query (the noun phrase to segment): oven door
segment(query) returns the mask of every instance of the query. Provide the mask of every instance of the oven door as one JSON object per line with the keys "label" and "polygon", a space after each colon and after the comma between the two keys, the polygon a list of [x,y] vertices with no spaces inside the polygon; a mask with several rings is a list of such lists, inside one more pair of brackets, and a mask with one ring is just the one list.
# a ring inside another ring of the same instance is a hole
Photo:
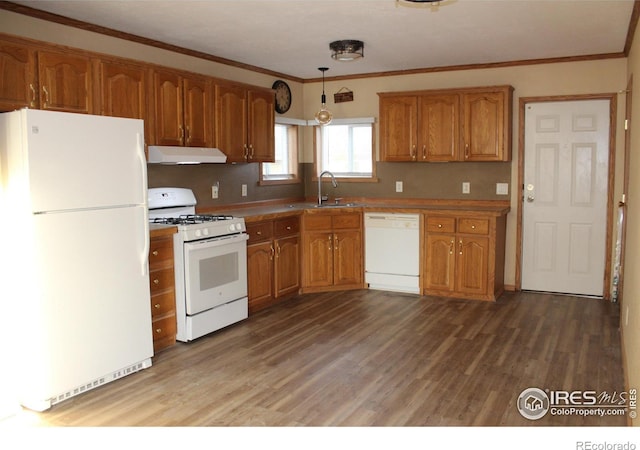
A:
{"label": "oven door", "polygon": [[247,296],[247,261],[246,248],[247,234],[232,235],[184,243],[186,309],[187,315],[194,315],[215,307]]}

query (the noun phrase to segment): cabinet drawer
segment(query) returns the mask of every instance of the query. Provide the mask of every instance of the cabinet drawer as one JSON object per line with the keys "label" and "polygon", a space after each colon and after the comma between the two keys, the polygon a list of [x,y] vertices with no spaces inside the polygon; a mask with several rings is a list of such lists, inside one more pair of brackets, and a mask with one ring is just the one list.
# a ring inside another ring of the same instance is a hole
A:
{"label": "cabinet drawer", "polygon": [[361,229],[361,213],[346,213],[333,216],[332,224],[334,230],[353,229]]}
{"label": "cabinet drawer", "polygon": [[471,218],[458,218],[458,233],[477,234],[486,235],[489,231],[489,219]]}
{"label": "cabinet drawer", "polygon": [[151,298],[151,310],[153,318],[162,316],[170,312],[175,312],[175,294],[174,290],[170,290],[160,294],[153,295]]}
{"label": "cabinet drawer", "polygon": [[452,217],[427,217],[426,224],[426,232],[442,232],[451,233],[455,231],[455,219]]}
{"label": "cabinet drawer", "polygon": [[249,223],[245,225],[249,236],[248,244],[254,243],[271,239],[273,235],[273,223],[269,221],[265,221],[261,222]]}
{"label": "cabinet drawer", "polygon": [[149,258],[149,262],[150,270],[167,262],[173,260],[173,241],[172,237],[166,237],[164,238],[155,238],[150,241]]}
{"label": "cabinet drawer", "polygon": [[332,230],[332,216],[327,214],[319,214],[317,215],[309,215],[305,216],[304,221],[304,226],[305,230]]}
{"label": "cabinet drawer", "polygon": [[299,232],[299,217],[295,216],[293,217],[289,217],[278,219],[274,223],[274,236],[278,237],[296,234]]}
{"label": "cabinet drawer", "polygon": [[164,338],[176,335],[176,319],[174,315],[160,319],[152,321],[153,339],[154,341],[163,339]]}
{"label": "cabinet drawer", "polygon": [[152,296],[155,293],[160,292],[167,289],[173,289],[175,284],[173,266],[165,269],[152,271],[150,273],[150,291]]}

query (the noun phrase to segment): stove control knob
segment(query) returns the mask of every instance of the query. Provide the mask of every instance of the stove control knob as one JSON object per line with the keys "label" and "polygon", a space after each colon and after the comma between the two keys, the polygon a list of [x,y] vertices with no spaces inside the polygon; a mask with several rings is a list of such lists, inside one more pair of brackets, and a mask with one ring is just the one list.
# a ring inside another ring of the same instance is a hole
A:
{"label": "stove control knob", "polygon": [[229,230],[233,232],[236,229],[235,224],[230,224],[229,229]]}
{"label": "stove control knob", "polygon": [[208,236],[209,235],[209,231],[206,227],[203,231],[204,236]]}
{"label": "stove control knob", "polygon": [[202,236],[201,235],[201,231],[200,230],[196,230],[195,232],[195,236],[198,237]]}

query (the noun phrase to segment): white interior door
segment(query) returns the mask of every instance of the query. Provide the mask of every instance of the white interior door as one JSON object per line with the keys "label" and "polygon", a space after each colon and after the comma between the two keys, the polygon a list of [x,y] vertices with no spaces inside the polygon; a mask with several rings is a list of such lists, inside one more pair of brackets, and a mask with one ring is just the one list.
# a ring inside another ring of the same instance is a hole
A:
{"label": "white interior door", "polygon": [[610,100],[581,100],[572,101],[529,103],[525,111],[525,135],[522,270],[522,289],[594,296],[602,296],[604,287],[608,177]]}

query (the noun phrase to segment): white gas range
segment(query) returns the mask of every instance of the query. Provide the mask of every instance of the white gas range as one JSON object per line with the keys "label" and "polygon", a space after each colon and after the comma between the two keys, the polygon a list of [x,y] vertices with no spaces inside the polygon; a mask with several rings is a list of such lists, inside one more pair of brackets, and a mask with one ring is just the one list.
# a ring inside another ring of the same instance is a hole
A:
{"label": "white gas range", "polygon": [[174,235],[175,280],[176,298],[177,341],[187,342],[225,327],[248,317],[246,242],[248,238],[244,218],[225,215],[209,215],[195,214],[196,199],[191,189],[171,188],[150,188],[148,192],[149,218],[151,223],[175,225],[179,231]]}

